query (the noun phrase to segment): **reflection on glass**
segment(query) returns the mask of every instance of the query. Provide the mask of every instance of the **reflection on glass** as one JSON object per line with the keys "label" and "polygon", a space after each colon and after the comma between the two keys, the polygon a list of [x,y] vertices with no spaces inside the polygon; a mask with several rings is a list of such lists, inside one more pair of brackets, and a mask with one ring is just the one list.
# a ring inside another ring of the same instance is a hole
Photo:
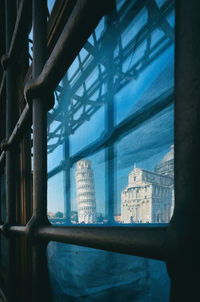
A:
{"label": "reflection on glass", "polygon": [[72,301],[76,302],[83,301],[97,302],[108,301],[123,302],[121,301],[140,302],[152,301],[161,302],[165,302],[169,301],[169,279],[167,273],[165,264],[163,262],[147,259],[140,257],[126,255],[89,248],[63,244],[54,242],[49,242],[47,249],[47,257],[51,288],[52,289],[53,301]]}
{"label": "reflection on glass", "polygon": [[55,90],[55,106],[48,114],[48,214],[52,223],[57,224],[68,224],[137,223],[164,223],[169,221],[173,213],[174,201],[173,172],[173,120],[174,60],[174,1],[155,0],[151,1],[140,1],[116,0],[116,8],[101,20]]}

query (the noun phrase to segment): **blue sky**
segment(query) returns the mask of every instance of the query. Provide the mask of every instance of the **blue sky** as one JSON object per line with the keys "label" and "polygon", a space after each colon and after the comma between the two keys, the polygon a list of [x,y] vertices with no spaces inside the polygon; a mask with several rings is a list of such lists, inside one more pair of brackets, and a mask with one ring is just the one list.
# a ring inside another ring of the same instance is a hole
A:
{"label": "blue sky", "polygon": [[[128,174],[133,168],[134,162],[139,167],[144,169],[153,171],[155,166],[169,150],[174,140],[173,134],[174,128],[173,106],[170,107],[141,125],[115,144],[115,155],[114,159],[115,169],[115,193],[116,214],[120,212],[120,194],[127,184],[128,180]],[[161,94],[166,90],[173,86],[174,46],[172,45],[145,69],[140,73],[138,77],[134,78],[122,89],[114,96],[114,110],[115,124],[119,123],[131,113]],[[98,138],[104,133],[105,127],[105,108],[101,107],[92,117],[76,130],[74,134],[70,136],[70,155],[74,154]],[[91,160],[93,170],[94,170],[97,211],[104,213],[105,207],[105,152],[102,150],[86,158]],[[48,180],[48,212],[64,211],[64,194],[63,173],[61,172]],[[55,151],[48,156],[48,168],[49,172],[63,160],[62,146],[59,146]],[[71,197],[72,209],[77,209],[75,181],[75,172],[76,166],[74,165],[71,170]],[[124,70],[131,67],[137,58],[144,52],[146,46],[144,43],[139,53],[129,56],[123,66]],[[77,63],[73,63],[70,69],[70,75],[73,75],[77,67]],[[156,40],[161,36],[160,31],[156,31],[153,38]],[[104,28],[102,21],[98,31],[102,32]],[[130,28],[126,34],[134,36]],[[168,18],[173,25],[173,16]],[[139,20],[137,21],[138,29],[140,26]],[[124,37],[126,42],[130,37]],[[144,23],[142,16],[140,21]],[[94,78],[98,75],[93,73]],[[143,18],[146,18],[145,11]],[[82,51],[83,59],[85,55]]]}

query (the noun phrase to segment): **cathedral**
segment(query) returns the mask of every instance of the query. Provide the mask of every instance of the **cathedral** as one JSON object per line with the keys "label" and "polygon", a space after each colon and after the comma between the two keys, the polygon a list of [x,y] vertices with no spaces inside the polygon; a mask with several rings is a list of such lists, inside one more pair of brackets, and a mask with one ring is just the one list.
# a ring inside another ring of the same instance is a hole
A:
{"label": "cathedral", "polygon": [[168,223],[173,213],[174,205],[174,146],[171,146],[171,150],[167,153],[159,164],[155,166],[154,172],[147,171],[136,167],[136,164],[133,170],[129,173],[128,180],[128,184],[126,188],[122,191],[121,196],[121,221],[124,223]]}

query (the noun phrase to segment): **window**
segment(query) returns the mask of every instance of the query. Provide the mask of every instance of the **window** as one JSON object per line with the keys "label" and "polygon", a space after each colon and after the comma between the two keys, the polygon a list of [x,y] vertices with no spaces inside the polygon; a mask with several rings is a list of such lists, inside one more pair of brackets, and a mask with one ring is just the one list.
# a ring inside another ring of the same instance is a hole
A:
{"label": "window", "polygon": [[[158,185],[161,190],[168,185],[171,196],[169,202],[169,213],[163,215],[163,222],[168,222],[173,212],[173,185],[174,155],[172,147],[174,143],[173,128],[174,46],[174,24],[167,23],[160,27],[159,18],[159,11],[156,4],[146,5],[145,0],[139,7],[133,2],[127,1],[120,7],[120,1],[116,1],[116,7],[107,15],[102,18],[58,85],[55,91],[55,104],[52,110],[47,114],[48,124],[48,205],[49,219],[54,224],[87,223],[116,223],[147,222],[161,222],[161,220],[155,219],[154,206],[156,198],[151,191],[152,207],[150,217],[146,218],[146,211],[142,205],[144,199],[143,186],[147,183],[154,185]],[[161,5],[160,10],[164,19],[175,12],[171,1],[169,5]],[[135,205],[136,198],[140,205],[136,207],[137,217],[133,221],[131,207]],[[159,195],[161,206],[169,196],[167,192]],[[129,202],[128,207],[123,199],[123,193],[127,190]],[[137,194],[135,198],[131,198],[131,187],[136,190]],[[55,217],[57,212],[63,212],[62,220]],[[157,10],[153,20],[150,16],[153,9]]]}
{"label": "window", "polygon": [[[198,161],[199,157],[199,55],[200,51],[199,32],[199,14],[200,4],[196,1],[176,1],[176,31],[175,26],[175,4],[173,0],[115,0],[95,1],[91,0],[19,1],[0,1],[0,52],[2,65],[0,69],[0,206],[1,213],[0,236],[0,299],[10,302],[15,301],[88,300],[94,301],[119,300],[143,299],[169,301],[169,292],[173,301],[192,300],[198,296],[197,280],[199,259],[198,237],[199,231],[198,217],[199,209]],[[170,291],[165,262],[170,278]],[[174,169],[176,186],[174,193]]]}

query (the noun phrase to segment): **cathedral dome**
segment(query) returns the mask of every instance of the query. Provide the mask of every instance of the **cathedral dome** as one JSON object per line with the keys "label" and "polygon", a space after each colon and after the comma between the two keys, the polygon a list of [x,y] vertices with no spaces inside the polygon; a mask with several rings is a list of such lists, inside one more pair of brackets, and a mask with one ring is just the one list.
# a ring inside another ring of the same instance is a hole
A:
{"label": "cathedral dome", "polygon": [[164,163],[171,160],[174,160],[174,145],[171,145],[170,147],[170,151],[165,155],[161,161],[161,163]]}
{"label": "cathedral dome", "polygon": [[168,176],[172,178],[174,177],[174,145],[171,145],[170,150],[163,158],[160,163],[156,165],[154,171],[156,172],[154,173],[160,174],[166,176]]}

